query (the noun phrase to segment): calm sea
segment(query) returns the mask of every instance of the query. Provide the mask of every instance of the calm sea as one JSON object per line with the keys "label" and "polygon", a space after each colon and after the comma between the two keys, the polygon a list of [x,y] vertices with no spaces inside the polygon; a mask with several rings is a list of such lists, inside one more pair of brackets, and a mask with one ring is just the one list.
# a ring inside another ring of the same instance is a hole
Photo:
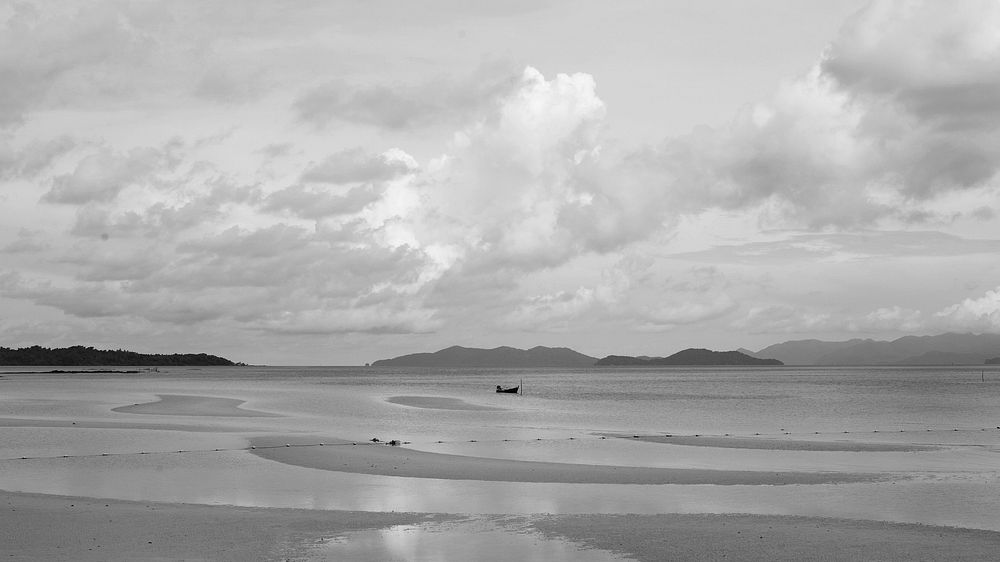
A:
{"label": "calm sea", "polygon": [[[352,420],[380,428],[399,428],[392,420],[411,422],[426,436],[456,437],[446,410],[436,414],[397,406],[340,410],[338,396],[357,393],[379,399],[395,396],[438,396],[458,398],[474,404],[510,409],[507,414],[462,412],[461,425],[469,431],[516,431],[523,427],[566,430],[701,433],[769,433],[784,430],[796,433],[852,431],[942,429],[976,429],[1000,425],[1000,368],[995,367],[761,368],[471,369],[409,369],[304,367],[200,369],[177,369],[124,380],[110,375],[100,382],[117,390],[157,389],[159,380],[168,388],[191,386],[197,388],[238,389],[261,401],[258,406],[338,417],[348,414]],[[495,385],[511,386],[522,384],[521,396],[495,395]]]}
{"label": "calm sea", "polygon": [[[995,514],[1000,512],[1000,369],[969,367],[915,368],[849,368],[477,369],[452,370],[308,367],[246,367],[238,368],[169,368],[137,374],[13,374],[14,368],[0,369],[0,418],[8,419],[0,446],[0,489],[130,499],[325,509],[467,513],[757,513],[815,515],[952,525],[1000,530]],[[341,473],[290,466],[262,459],[243,450],[249,437],[270,434],[326,438],[404,440],[413,449],[484,457],[580,463],[707,469],[865,472],[898,474],[885,483],[773,486],[535,484],[402,478]],[[741,449],[647,443],[629,439],[600,439],[599,433],[745,436],[750,438],[934,445],[933,450],[873,452]],[[277,418],[147,415],[113,412],[114,407],[155,401],[163,394],[236,398],[244,408],[279,414]],[[458,399],[447,408],[419,407],[396,403],[402,397]],[[524,395],[495,394],[495,386],[522,385]]]}

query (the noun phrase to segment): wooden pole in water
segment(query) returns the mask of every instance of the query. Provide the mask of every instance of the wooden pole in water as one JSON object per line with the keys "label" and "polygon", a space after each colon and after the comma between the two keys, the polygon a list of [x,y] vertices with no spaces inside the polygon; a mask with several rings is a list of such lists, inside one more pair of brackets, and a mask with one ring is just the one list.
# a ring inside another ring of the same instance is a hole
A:
{"label": "wooden pole in water", "polygon": [[520,379],[519,390],[519,392],[522,396],[523,394],[523,378]]}

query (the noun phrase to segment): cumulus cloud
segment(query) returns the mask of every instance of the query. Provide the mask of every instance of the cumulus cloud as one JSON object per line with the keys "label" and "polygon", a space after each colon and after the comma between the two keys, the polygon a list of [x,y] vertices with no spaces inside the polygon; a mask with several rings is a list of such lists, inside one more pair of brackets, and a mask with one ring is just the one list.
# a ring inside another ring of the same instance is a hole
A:
{"label": "cumulus cloud", "polygon": [[822,67],[841,84],[860,91],[893,97],[922,119],[937,119],[936,125],[948,129],[956,127],[986,129],[996,121],[965,120],[971,113],[999,118],[1000,102],[995,94],[1000,63],[1000,40],[995,31],[1000,21],[1000,6],[989,0],[970,0],[948,6],[933,2],[883,1],[873,3],[850,20],[830,47]]}
{"label": "cumulus cloud", "polygon": [[675,207],[687,213],[706,208],[740,209],[763,205],[770,220],[810,227],[869,225],[888,217],[908,221],[925,221],[935,216],[934,198],[973,188],[995,187],[1000,160],[1000,94],[1000,47],[995,32],[1000,20],[997,4],[984,0],[951,4],[886,0],[875,2],[849,21],[812,70],[801,78],[784,83],[771,98],[748,106],[728,125],[717,129],[701,128],[686,137],[670,139],[654,150],[637,153],[631,162],[673,192]]}
{"label": "cumulus cloud", "polygon": [[934,315],[934,322],[942,324],[951,329],[966,331],[981,331],[994,332],[1000,330],[1000,287],[985,292],[982,297],[965,299],[961,302],[945,308]]}
{"label": "cumulus cloud", "polygon": [[486,259],[491,267],[534,267],[558,264],[584,250],[584,225],[563,220],[571,208],[592,204],[594,187],[577,180],[578,169],[599,153],[599,142],[605,106],[596,93],[594,79],[587,74],[558,75],[549,81],[535,69],[529,67],[523,72],[517,90],[501,99],[497,108],[481,122],[456,134],[451,151],[427,166],[427,171],[419,180],[419,194],[422,207],[429,210],[414,228],[419,236],[439,237],[443,242],[467,247],[470,263]]}
{"label": "cumulus cloud", "polygon": [[52,307],[79,318],[133,317],[154,321],[187,324],[207,321],[224,315],[239,297],[221,292],[211,295],[182,295],[166,292],[151,294],[138,294],[123,290],[121,285],[114,283],[86,283],[67,286],[46,282],[35,282],[17,275],[7,278],[1,283],[5,296],[30,300],[44,306]]}
{"label": "cumulus cloud", "polygon": [[876,333],[888,331],[893,332],[906,332],[911,333],[920,331],[926,327],[923,316],[919,311],[896,306],[880,308],[867,314],[859,322],[852,322],[851,331],[870,332]]}
{"label": "cumulus cloud", "polygon": [[[290,54],[285,40],[318,27],[325,19],[313,17],[325,7],[305,4],[295,11],[262,5],[252,12],[235,15],[238,5],[226,2],[209,5],[183,3],[98,1],[85,4],[25,1],[13,2],[0,18],[0,128],[22,125],[33,112],[54,109],[112,109],[164,107],[176,103],[178,99],[228,104],[256,99],[284,81],[301,78],[303,70],[295,61],[309,59],[300,52]],[[255,17],[271,21],[264,26]]]}
{"label": "cumulus cloud", "polygon": [[161,149],[151,148],[137,148],[124,153],[118,153],[108,148],[103,148],[81,159],[71,173],[58,175],[52,181],[52,187],[42,198],[44,202],[68,204],[84,204],[92,202],[108,202],[115,198],[123,190],[131,186],[141,184],[150,180],[154,173],[177,164],[177,143],[172,142]]}
{"label": "cumulus cloud", "polygon": [[74,265],[78,271],[75,279],[85,282],[124,281],[134,281],[147,278],[166,266],[165,258],[169,257],[163,249],[155,247],[130,248],[114,243],[109,244],[93,245],[78,244],[56,260],[56,263]]}
{"label": "cumulus cloud", "polygon": [[259,185],[241,185],[209,168],[173,174],[150,173],[145,182],[133,183],[142,194],[127,202],[114,199],[104,202],[98,199],[76,208],[76,220],[69,232],[75,236],[89,238],[123,238],[134,237],[165,240],[176,239],[187,231],[211,228],[215,223],[229,221],[236,208],[257,205],[263,197]]}
{"label": "cumulus cloud", "polygon": [[[953,5],[877,1],[849,21],[808,73],[780,85],[771,97],[749,105],[721,128],[704,127],[649,147],[623,147],[607,140],[607,111],[593,76],[585,73],[543,75],[537,68],[489,64],[465,76],[381,81],[323,66],[327,82],[301,78],[283,84],[286,93],[250,109],[226,107],[224,134],[207,141],[159,144],[117,122],[104,142],[78,137],[28,138],[53,126],[43,119],[0,142],[0,180],[47,189],[38,208],[56,219],[42,231],[5,229],[4,251],[21,265],[32,252],[45,252],[28,272],[3,278],[0,292],[82,318],[119,318],[181,326],[206,323],[270,334],[419,333],[476,323],[516,330],[568,330],[582,322],[630,325],[653,333],[712,323],[756,333],[915,331],[941,326],[996,327],[993,292],[935,312],[881,302],[860,311],[789,303],[789,297],[748,289],[736,269],[806,260],[813,264],[897,256],[926,258],[996,252],[997,242],[918,232],[877,232],[883,221],[991,220],[1000,201],[1000,75],[996,4],[970,2]],[[240,41],[214,41],[195,30],[189,53],[153,22],[194,22],[198,10],[125,4],[92,10],[43,12],[15,6],[0,44],[0,125],[22,123],[34,109],[147,109],[179,92],[224,103],[256,99],[266,88],[252,55],[261,52]],[[677,226],[704,212],[760,214],[759,225],[801,229],[695,255],[662,255]],[[421,133],[413,148],[405,145],[424,126],[454,132],[442,147]],[[720,267],[684,270],[683,260],[720,262]],[[161,73],[137,71],[135,84],[121,78],[150,62]],[[205,107],[169,101],[172,110],[199,113]],[[283,119],[314,125],[285,130],[272,124]],[[26,195],[10,198],[23,209]],[[167,130],[172,113],[156,125]],[[98,119],[76,114],[79,124]]]}
{"label": "cumulus cloud", "polygon": [[845,333],[871,334],[900,333],[922,333],[948,331],[959,332],[994,332],[1000,330],[1000,287],[987,291],[980,297],[964,299],[960,302],[937,310],[921,310],[898,306],[881,307],[866,313],[855,314],[830,307],[824,308],[816,306],[797,307],[781,304],[751,306],[744,316],[732,322],[733,327],[746,330],[752,333]]}
{"label": "cumulus cloud", "polygon": [[669,329],[682,325],[698,323],[721,317],[735,310],[739,305],[724,293],[704,297],[701,302],[681,302],[668,305],[653,305],[644,316],[643,329]]}
{"label": "cumulus cloud", "polygon": [[665,272],[654,269],[652,261],[630,256],[609,263],[592,285],[526,297],[512,302],[513,310],[501,316],[501,327],[538,331],[565,331],[593,325],[617,325],[626,330],[644,332],[668,332],[683,326],[704,325],[730,316],[740,309],[740,303],[733,290],[731,280],[715,267],[697,267],[683,271]]}
{"label": "cumulus cloud", "polygon": [[398,129],[407,127],[418,121],[428,119],[442,110],[434,102],[432,96],[422,96],[416,92],[408,93],[400,92],[398,87],[385,85],[353,86],[343,81],[334,81],[311,90],[297,100],[294,107],[301,121],[323,127],[335,118],[358,123],[375,125],[392,129]]}
{"label": "cumulus cloud", "polygon": [[360,248],[356,237],[351,244],[342,244],[319,233],[294,226],[278,225],[266,228],[249,230],[235,227],[177,244],[135,244],[129,239],[80,244],[73,251],[64,253],[57,263],[73,267],[74,277],[48,280],[7,271],[3,276],[0,291],[6,297],[30,301],[79,318],[95,319],[121,317],[168,325],[194,325],[208,322],[251,331],[290,334],[350,333],[401,333],[430,331],[439,325],[434,309],[422,305],[426,289],[420,278],[427,264],[425,256],[405,248],[390,249],[372,243]]}
{"label": "cumulus cloud", "polygon": [[517,87],[517,73],[505,63],[495,62],[486,64],[462,81],[440,76],[418,83],[358,83],[342,79],[333,80],[311,88],[300,95],[294,103],[293,108],[299,121],[319,127],[324,127],[337,120],[395,130],[407,129],[425,125],[441,120],[454,124],[486,108],[496,100]]}
{"label": "cumulus cloud", "polygon": [[629,305],[623,314],[639,321],[641,331],[666,331],[685,325],[698,324],[725,317],[739,308],[739,301],[734,298],[730,278],[716,267],[696,267],[687,271],[674,273],[658,282],[647,280],[642,283],[635,283],[625,295]]}
{"label": "cumulus cloud", "polygon": [[43,231],[24,228],[20,228],[18,232],[16,239],[4,246],[1,251],[8,253],[31,253],[44,251],[50,247],[50,242]]}
{"label": "cumulus cloud", "polygon": [[802,263],[861,261],[874,258],[885,259],[896,257],[939,257],[963,255],[989,255],[1000,251],[1000,240],[967,238],[941,232],[917,230],[888,230],[880,231],[863,229],[851,232],[816,233],[812,232],[787,232],[778,240],[721,245],[706,250],[678,253],[673,256],[689,260],[716,263],[735,263],[756,264],[797,262]]}
{"label": "cumulus cloud", "polygon": [[416,161],[404,152],[398,149],[379,154],[370,154],[359,147],[334,153],[319,163],[308,168],[302,175],[302,182],[311,182],[341,184],[360,182],[379,182],[393,179],[401,175],[413,172],[417,167]]}
{"label": "cumulus cloud", "polygon": [[592,289],[583,286],[572,292],[560,291],[556,293],[531,297],[501,319],[501,324],[511,328],[520,329],[538,329],[553,330],[560,326],[564,329],[572,325],[571,321],[576,319],[601,301],[601,295]]}
{"label": "cumulus cloud", "polygon": [[731,323],[732,327],[754,334],[773,334],[834,332],[846,329],[845,323],[827,311],[819,310],[809,310],[785,304],[766,304],[749,307],[745,315]]}
{"label": "cumulus cloud", "polygon": [[27,112],[38,106],[59,105],[79,96],[91,99],[123,98],[122,93],[129,88],[128,83],[108,79],[108,67],[138,68],[154,48],[153,42],[130,24],[128,15],[109,5],[98,4],[64,13],[51,14],[31,4],[21,2],[13,4],[13,12],[4,24],[4,32],[0,34],[0,83],[5,84],[0,90],[0,126],[20,124]]}
{"label": "cumulus cloud", "polygon": [[269,194],[263,202],[263,210],[270,212],[288,211],[302,218],[317,220],[327,217],[356,215],[369,206],[384,201],[389,195],[392,180],[415,174],[419,166],[413,157],[398,149],[393,149],[380,154],[372,154],[358,148],[336,152],[317,164],[311,164],[301,175],[301,183],[277,190]]}
{"label": "cumulus cloud", "polygon": [[291,186],[270,194],[266,199],[263,208],[267,211],[289,211],[303,218],[316,219],[333,216],[354,214],[380,199],[384,193],[384,187],[370,184],[351,187],[344,194],[332,193],[328,190],[312,188],[304,185]]}
{"label": "cumulus cloud", "polygon": [[[88,317],[123,313],[167,322],[165,294],[188,296],[176,321],[229,319],[267,332],[425,331],[441,324],[436,307],[450,300],[439,292],[455,285],[437,285],[449,272],[478,277],[494,288],[516,278],[517,272],[557,266],[587,251],[584,223],[562,221],[567,209],[591,204],[591,192],[604,188],[579,182],[579,168],[597,158],[605,108],[589,75],[558,75],[549,80],[529,66],[510,93],[497,99],[484,118],[458,132],[448,152],[423,167],[401,149],[372,154],[357,150],[338,151],[317,164],[305,164],[297,185],[278,189],[234,188],[233,182],[221,181],[211,190],[192,188],[204,174],[183,171],[163,180],[159,171],[177,166],[169,150],[137,149],[125,153],[103,149],[82,159],[71,172],[55,177],[45,201],[80,205],[73,233],[115,243],[107,251],[77,251],[75,279],[60,285],[23,287],[19,294],[38,303]],[[239,315],[209,302],[209,297],[236,286],[245,297],[224,299]],[[296,218],[316,220],[311,227],[266,214],[288,211]],[[131,185],[154,187],[124,198]],[[91,305],[74,304],[72,294],[89,301]],[[115,293],[127,304],[111,306]],[[542,299],[533,306],[557,306]],[[244,212],[246,224],[232,222]]]}
{"label": "cumulus cloud", "polygon": [[32,179],[51,166],[58,159],[75,148],[79,142],[70,137],[64,135],[51,139],[33,141],[19,149],[14,148],[10,143],[0,140],[0,179],[12,179],[19,178]]}
{"label": "cumulus cloud", "polygon": [[382,307],[350,307],[337,310],[312,310],[281,314],[261,320],[253,328],[258,330],[291,335],[317,335],[351,333],[393,334],[404,333],[409,334],[431,332],[441,326],[432,309],[404,307],[397,309]]}

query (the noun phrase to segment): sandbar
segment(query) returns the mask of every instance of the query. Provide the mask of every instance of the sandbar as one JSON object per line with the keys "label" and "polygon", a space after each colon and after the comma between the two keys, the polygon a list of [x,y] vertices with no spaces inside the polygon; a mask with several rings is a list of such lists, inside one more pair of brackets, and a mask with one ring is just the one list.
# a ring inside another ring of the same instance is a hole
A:
{"label": "sandbar", "polygon": [[838,472],[770,472],[597,465],[513,460],[446,454],[414,450],[405,447],[363,442],[353,442],[335,438],[321,439],[298,436],[266,436],[251,438],[252,452],[260,457],[290,465],[341,472],[422,478],[515,482],[579,483],[600,484],[705,484],[728,485],[779,485],[851,483],[898,480],[904,478],[900,475]]}
{"label": "sandbar", "polygon": [[450,410],[462,410],[491,411],[504,410],[504,408],[473,404],[457,398],[434,396],[392,396],[385,401],[395,404],[420,408]]}
{"label": "sandbar", "polygon": [[147,423],[131,421],[123,422],[88,420],[78,420],[17,418],[0,418],[0,427],[53,428],[92,429],[162,430],[167,431],[206,432],[243,432],[247,429],[221,426]]}
{"label": "sandbar", "polygon": [[185,395],[157,394],[159,401],[116,407],[111,411],[134,414],[221,417],[282,417],[278,414],[245,409],[239,406],[246,401],[230,398]]}
{"label": "sandbar", "polygon": [[779,450],[857,452],[905,452],[937,450],[942,447],[930,445],[852,442],[846,441],[828,441],[786,440],[766,438],[664,435],[629,435],[608,433],[598,435],[653,443],[720,448]]}
{"label": "sandbar", "polygon": [[535,518],[531,526],[547,536],[572,540],[594,548],[609,550],[639,561],[681,560],[692,561],[738,560],[745,561],[799,561],[808,560],[841,561],[877,560],[908,561],[974,561],[995,559],[1000,549],[1000,533],[992,531],[876,521],[786,516],[734,514],[662,514],[658,515],[567,515]]}

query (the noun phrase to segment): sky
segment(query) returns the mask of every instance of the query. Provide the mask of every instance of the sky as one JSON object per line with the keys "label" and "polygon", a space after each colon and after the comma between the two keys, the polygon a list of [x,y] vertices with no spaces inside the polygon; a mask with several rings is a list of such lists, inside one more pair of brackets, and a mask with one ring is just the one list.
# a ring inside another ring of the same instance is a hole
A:
{"label": "sky", "polygon": [[949,332],[1000,332],[1000,1],[945,2],[832,0],[580,1],[124,1],[59,2],[0,2],[0,347],[81,345],[153,353],[211,353],[254,364],[350,365],[451,346],[567,346],[589,355],[668,355],[685,348],[753,349],[793,339],[893,338]]}

